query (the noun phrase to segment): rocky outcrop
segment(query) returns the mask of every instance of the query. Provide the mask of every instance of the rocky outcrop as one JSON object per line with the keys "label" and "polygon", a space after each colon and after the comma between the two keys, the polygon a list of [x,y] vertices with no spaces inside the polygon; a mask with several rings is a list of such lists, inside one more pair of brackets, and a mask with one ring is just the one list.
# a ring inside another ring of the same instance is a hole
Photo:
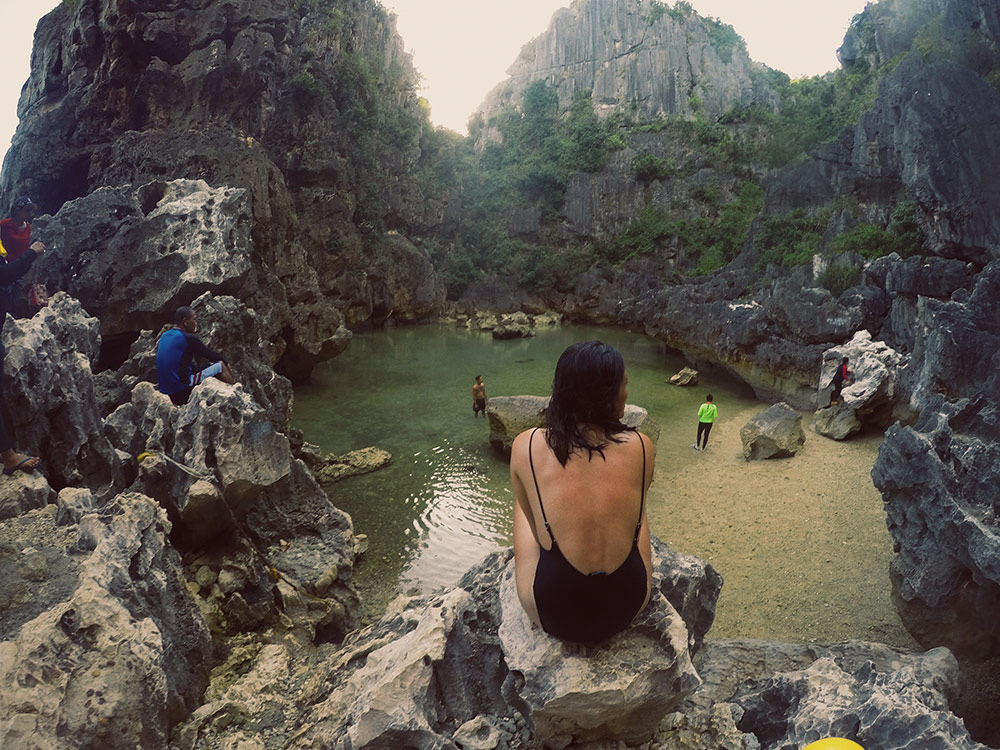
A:
{"label": "rocky outcrop", "polygon": [[99,322],[83,311],[78,301],[65,294],[56,294],[34,318],[9,320],[4,327],[5,371],[4,399],[10,416],[8,427],[17,438],[18,449],[41,457],[43,470],[49,484],[57,491],[67,486],[85,486],[104,498],[125,488],[134,476],[134,466],[106,437],[100,413],[96,410],[92,368],[96,363],[100,347]]}
{"label": "rocky outcrop", "polygon": [[[307,379],[312,366],[342,349],[340,326],[373,319],[413,320],[435,314],[444,303],[443,289],[426,254],[398,231],[440,223],[446,196],[424,195],[412,175],[422,159],[419,144],[425,117],[413,92],[416,77],[391,18],[378,4],[366,0],[333,10],[316,1],[303,4],[243,2],[223,8],[185,1],[154,11],[120,0],[61,5],[39,22],[31,75],[19,103],[20,126],[5,161],[2,186],[7,194],[27,192],[50,214],[79,199],[90,199],[51,231],[66,264],[86,266],[80,279],[64,279],[93,315],[84,287],[143,312],[125,332],[134,337],[141,327],[157,329],[178,301],[186,303],[206,290],[237,296],[258,312],[281,372],[296,380]],[[106,334],[129,322],[125,308],[101,321]],[[162,280],[143,309],[140,292],[157,272]],[[175,180],[201,181],[198,190],[181,195],[169,185]],[[139,253],[144,263],[122,263],[116,247]]]}
{"label": "rocky outcrop", "polygon": [[668,383],[679,386],[694,386],[698,384],[699,375],[698,371],[692,368],[685,367],[668,379]]}
{"label": "rocky outcrop", "polygon": [[949,303],[921,297],[917,314],[922,335],[902,375],[916,383],[909,405],[922,415],[911,428],[896,424],[887,432],[871,475],[884,499],[891,534],[898,551],[890,570],[900,615],[919,642],[926,645],[947,644],[958,653],[982,657],[1000,653],[993,619],[1000,613],[1000,574],[995,565],[1000,549],[993,485],[1000,459],[995,446],[998,438],[997,403],[1000,396],[1000,308],[1000,263],[993,262],[982,271],[971,294],[956,294]]}
{"label": "rocky outcrop", "polygon": [[[849,341],[824,353],[819,380],[820,387],[817,399],[821,408],[816,412],[813,424],[815,432],[841,441],[865,427],[885,428],[893,417],[910,418],[911,414],[905,404],[898,403],[897,392],[900,372],[905,368],[908,358],[880,341],[873,341],[869,331],[860,331]],[[852,374],[851,380],[844,384],[838,402],[831,407],[825,404],[828,390],[832,391],[832,378],[844,357],[848,357],[848,366]]]}
{"label": "rocky outcrop", "polygon": [[743,447],[743,457],[748,460],[757,460],[773,458],[793,457],[803,445],[805,441],[805,435],[801,425],[802,416],[786,403],[778,403],[751,418],[741,429],[740,434]]}
{"label": "rocky outcrop", "polygon": [[[493,450],[509,459],[512,444],[517,435],[526,430],[545,425],[545,411],[550,397],[524,396],[494,397],[489,399],[486,412],[490,425],[489,440]],[[626,405],[622,423],[642,432],[653,440],[654,446],[658,439],[660,432],[659,424],[649,416],[644,408],[633,405]]]}
{"label": "rocky outcrop", "polygon": [[680,713],[668,717],[664,724],[673,727],[669,738],[688,740],[669,746],[693,750],[708,747],[804,747],[818,738],[834,736],[850,739],[865,747],[950,747],[966,750],[985,750],[985,746],[971,740],[960,719],[948,710],[948,696],[955,688],[959,672],[954,657],[944,648],[920,654],[905,653],[877,644],[858,642],[804,646],[748,641],[709,641],[695,663],[704,683]]}
{"label": "rocky outcrop", "polygon": [[[645,706],[628,725],[617,728],[601,744],[642,741],[654,724],[653,715],[668,710],[653,732],[648,747],[689,749],[771,747],[780,739],[795,747],[831,733],[853,738],[870,746],[934,745],[979,750],[957,718],[948,711],[947,697],[957,685],[957,662],[944,648],[917,655],[869,643],[795,645],[753,641],[701,641],[712,617],[688,616],[718,597],[720,580],[710,567],[692,557],[676,555],[654,539],[655,583],[672,607],[657,597],[629,630],[599,647],[568,646],[526,627],[509,582],[510,550],[492,553],[463,577],[460,587],[428,599],[397,600],[379,622],[352,635],[339,650],[302,651],[279,643],[261,647],[237,646],[206,692],[206,702],[174,733],[179,749],[249,742],[263,730],[279,745],[344,747],[481,747],[509,749],[541,746],[593,748],[602,717]],[[636,680],[663,668],[681,670],[672,684]],[[684,633],[700,646],[685,664]],[[629,684],[631,689],[597,692],[601,685]]]}
{"label": "rocky outcrop", "polygon": [[720,115],[736,103],[769,102],[774,93],[754,76],[745,46],[730,28],[679,8],[674,9],[646,0],[615,2],[608,0],[587,0],[556,12],[548,29],[526,45],[508,71],[509,78],[491,91],[477,112],[485,124],[506,104],[520,104],[529,82],[542,79],[557,89],[562,110],[567,110],[575,94],[588,93],[598,114],[604,116],[616,111],[636,110],[640,121],[654,120],[661,115],[692,115],[692,97],[699,99],[705,111],[714,117]]}
{"label": "rocky outcrop", "polygon": [[324,458],[319,460],[315,466],[311,467],[318,480],[322,483],[332,483],[347,477],[373,472],[389,464],[392,458],[391,454],[384,450],[374,447],[368,447],[340,455],[329,454]]}
{"label": "rocky outcrop", "polygon": [[512,560],[500,574],[499,593],[502,617],[498,632],[507,667],[513,675],[505,683],[509,702],[521,704],[531,722],[536,740],[549,747],[613,739],[634,746],[650,739],[662,717],[681,702],[700,682],[689,658],[688,628],[658,588],[638,620],[624,633],[614,637],[608,644],[595,648],[572,648],[538,632],[529,620],[517,597]]}
{"label": "rocky outcrop", "polygon": [[[0,708],[0,744],[7,746],[58,746],[63,748],[166,746],[169,727],[196,708],[211,669],[209,633],[183,580],[179,557],[167,541],[170,526],[162,509],[151,499],[133,492],[116,497],[114,515],[103,520],[94,514],[73,533],[56,531],[44,511],[34,511],[22,523],[35,523],[35,560],[10,569],[25,575],[42,594],[43,604],[20,602],[3,612],[4,625],[21,624],[7,641],[0,642],[0,671],[6,696]],[[9,526],[7,521],[0,534],[9,545]]]}

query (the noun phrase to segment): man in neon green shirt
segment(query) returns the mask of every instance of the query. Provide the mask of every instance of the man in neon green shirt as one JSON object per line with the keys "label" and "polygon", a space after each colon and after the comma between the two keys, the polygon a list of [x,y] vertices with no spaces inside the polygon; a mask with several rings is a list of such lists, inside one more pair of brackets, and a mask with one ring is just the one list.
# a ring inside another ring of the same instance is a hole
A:
{"label": "man in neon green shirt", "polygon": [[706,398],[706,402],[700,406],[698,414],[698,426],[696,442],[692,447],[696,450],[700,451],[704,451],[707,446],[708,437],[717,414],[717,407],[713,402],[713,398],[712,394],[708,394]]}

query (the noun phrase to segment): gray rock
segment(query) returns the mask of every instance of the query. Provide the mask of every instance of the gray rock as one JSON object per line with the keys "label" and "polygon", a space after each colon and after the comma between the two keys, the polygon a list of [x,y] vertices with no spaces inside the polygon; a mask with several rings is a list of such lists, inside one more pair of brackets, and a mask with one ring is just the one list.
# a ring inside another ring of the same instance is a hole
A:
{"label": "gray rock", "polygon": [[[286,437],[276,432],[264,413],[249,397],[239,384],[232,386],[212,378],[197,387],[186,405],[177,408],[148,382],[139,383],[133,391],[131,403],[118,408],[106,421],[108,433],[119,449],[134,456],[149,452],[161,457],[163,461],[146,459],[140,465],[144,489],[175,514],[182,528],[177,531],[196,545],[230,529],[232,514],[241,519],[245,508],[263,488],[272,485],[289,473],[290,452]],[[214,485],[215,491],[206,491],[205,481]]]}
{"label": "gray rock", "polygon": [[19,516],[33,509],[44,508],[47,504],[55,501],[56,494],[48,483],[41,471],[27,473],[19,471],[10,476],[0,476],[0,520]]}
{"label": "gray rock", "polygon": [[490,721],[484,717],[478,717],[465,723],[453,734],[452,741],[463,750],[494,750],[499,745],[501,738],[500,734]]}
{"label": "gray rock", "polygon": [[504,686],[510,702],[525,705],[534,727],[535,738],[546,746],[564,747],[570,744],[606,740],[621,740],[633,746],[649,740],[660,720],[701,682],[690,662],[687,629],[681,617],[657,588],[636,624],[600,647],[569,646],[543,633],[531,623],[520,604],[514,584],[513,561],[501,573],[499,587],[502,615],[499,636],[510,675]]}
{"label": "gray rock", "polygon": [[239,188],[214,188],[200,180],[176,180],[123,188],[103,187],[62,207],[57,215],[36,221],[32,229],[54,247],[34,264],[30,276],[75,297],[89,313],[100,320],[100,333],[105,338],[142,329],[158,329],[164,322],[172,322],[173,311],[207,291],[246,299],[257,289],[257,274],[251,259],[249,195]]}
{"label": "gray rock", "polygon": [[5,401],[12,420],[7,424],[19,450],[42,457],[41,469],[52,488],[57,491],[67,486],[85,486],[104,497],[117,493],[131,481],[134,471],[116,451],[104,433],[102,420],[95,400],[92,370],[100,348],[98,321],[87,314],[76,300],[63,293],[55,293],[47,306],[30,319],[9,319],[3,329],[5,356]]}
{"label": "gray rock", "polygon": [[793,457],[805,442],[805,435],[801,425],[801,415],[787,404],[780,403],[772,406],[749,420],[741,430],[740,435],[743,446],[743,456],[748,460],[755,460],[771,458]]}
{"label": "gray rock", "polygon": [[329,454],[312,469],[321,483],[332,483],[344,478],[372,472],[384,467],[391,462],[392,458],[390,452],[374,447],[368,447],[340,455]]}
{"label": "gray rock", "polygon": [[930,408],[913,428],[895,425],[888,430],[872,473],[874,484],[882,493],[887,515],[887,524],[897,552],[890,567],[895,600],[903,622],[918,641],[925,646],[946,645],[960,655],[980,659],[1000,654],[1000,638],[994,625],[1000,614],[1000,571],[996,562],[1000,553],[1000,524],[992,488],[1000,476],[1000,425],[995,402],[983,398]]}
{"label": "gray rock", "polygon": [[70,595],[23,624],[14,638],[0,642],[0,678],[5,686],[5,700],[0,708],[0,744],[7,747],[35,745],[68,748],[131,748],[139,745],[166,746],[169,727],[194,709],[208,681],[211,648],[209,633],[181,577],[179,559],[165,538],[170,528],[163,511],[149,498],[130,492],[115,499],[119,512],[110,519],[96,548],[79,566]]}
{"label": "gray rock", "polygon": [[696,369],[684,367],[681,371],[670,377],[668,382],[675,385],[682,386],[694,386],[698,384],[699,373]]}
{"label": "gray rock", "polygon": [[[523,431],[545,425],[545,411],[550,397],[524,396],[511,396],[507,397],[491,397],[488,401],[486,413],[490,424],[490,444],[497,453],[509,459],[513,440]],[[660,432],[660,425],[649,416],[644,408],[633,405],[626,405],[622,423],[638,430],[649,437],[655,445],[658,440]]]}
{"label": "gray rock", "polygon": [[[731,700],[743,710],[736,726],[742,731],[752,733],[767,747],[801,747],[822,737],[842,737],[855,740],[864,747],[946,747],[958,750],[980,750],[986,747],[971,740],[961,720],[948,710],[945,692],[957,681],[957,663],[946,649],[938,649],[908,660],[910,663],[886,671],[880,670],[871,661],[849,672],[832,656],[820,658],[802,670],[777,674],[742,687]],[[785,710],[775,710],[777,706],[789,707]]]}
{"label": "gray rock", "polygon": [[837,440],[844,440],[862,429],[862,424],[853,408],[841,401],[833,406],[822,408],[815,412],[812,427],[819,434]]}
{"label": "gray rock", "polygon": [[[845,344],[828,350],[824,353],[821,370],[819,399],[821,408],[815,413],[814,428],[819,434],[841,441],[865,427],[886,428],[897,404],[900,372],[907,364],[909,358],[880,341],[873,341],[869,331],[859,331]],[[852,379],[844,384],[839,401],[834,407],[826,407],[833,376],[845,355],[849,358],[849,368],[852,372]]]}
{"label": "gray rock", "polygon": [[548,402],[548,397],[528,396],[518,396],[502,397],[491,397],[488,401],[486,413],[490,424],[490,444],[496,452],[509,458],[513,441],[516,436],[525,430],[544,425],[544,415]]}

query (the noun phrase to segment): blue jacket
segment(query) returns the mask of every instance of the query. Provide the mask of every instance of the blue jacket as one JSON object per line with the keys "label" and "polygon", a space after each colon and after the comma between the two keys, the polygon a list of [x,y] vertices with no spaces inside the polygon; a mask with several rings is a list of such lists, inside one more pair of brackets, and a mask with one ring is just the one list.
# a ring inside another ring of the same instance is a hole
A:
{"label": "blue jacket", "polygon": [[178,393],[190,385],[193,357],[198,356],[212,363],[225,360],[221,355],[205,346],[196,335],[187,333],[176,328],[171,328],[164,332],[159,339],[156,360],[158,384],[158,390],[167,395]]}

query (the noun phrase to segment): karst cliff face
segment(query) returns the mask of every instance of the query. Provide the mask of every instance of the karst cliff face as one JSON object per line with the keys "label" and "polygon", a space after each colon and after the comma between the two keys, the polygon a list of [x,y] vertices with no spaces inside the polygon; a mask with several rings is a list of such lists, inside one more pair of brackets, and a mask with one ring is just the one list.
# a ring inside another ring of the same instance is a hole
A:
{"label": "karst cliff face", "polygon": [[754,72],[743,41],[721,24],[686,10],[650,0],[581,0],[556,12],[547,31],[527,43],[508,71],[508,79],[500,84],[488,95],[477,113],[486,123],[504,104],[519,103],[528,83],[541,79],[557,87],[562,105],[567,107],[576,93],[589,92],[597,112],[604,116],[630,109],[642,121],[652,120],[661,115],[689,115],[692,111],[691,97],[699,99],[707,112],[717,116],[738,103],[744,104],[773,99],[773,93]]}
{"label": "karst cliff face", "polygon": [[427,257],[389,229],[436,221],[445,204],[426,198],[407,175],[420,161],[419,141],[425,119],[413,94],[416,77],[389,15],[369,0],[345,3],[241,0],[230,4],[194,0],[149,4],[99,0],[63,4],[41,20],[35,38],[31,74],[19,101],[20,124],[5,161],[3,194],[28,193],[49,213],[100,188],[183,178],[204,180],[214,188],[241,188],[249,195],[250,253],[255,277],[248,295],[284,355],[278,366],[293,378],[306,376],[314,363],[340,349],[330,344],[342,324],[392,316],[405,320],[435,313],[443,298]]}

